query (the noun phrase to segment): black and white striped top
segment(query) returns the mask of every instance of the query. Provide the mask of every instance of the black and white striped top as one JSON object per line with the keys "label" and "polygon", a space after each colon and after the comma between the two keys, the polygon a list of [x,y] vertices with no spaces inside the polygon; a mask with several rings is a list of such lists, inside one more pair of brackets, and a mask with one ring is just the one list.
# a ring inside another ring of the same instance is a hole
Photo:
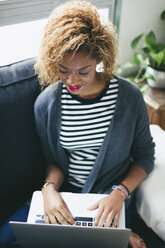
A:
{"label": "black and white striped top", "polygon": [[112,79],[106,88],[102,92],[99,96],[93,99],[81,99],[76,96],[69,93],[65,85],[63,85],[62,92],[62,117],[61,126],[60,141],[63,148],[66,149],[69,157],[69,181],[71,184],[82,188],[85,183],[87,178],[91,171],[95,162],[97,155],[101,146],[114,113],[118,94],[118,83],[116,79]]}

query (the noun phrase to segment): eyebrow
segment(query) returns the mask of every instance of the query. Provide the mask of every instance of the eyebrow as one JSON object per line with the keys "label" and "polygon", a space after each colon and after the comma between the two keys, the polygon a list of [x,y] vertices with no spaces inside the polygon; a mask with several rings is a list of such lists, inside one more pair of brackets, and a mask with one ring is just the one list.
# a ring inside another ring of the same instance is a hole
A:
{"label": "eyebrow", "polygon": [[[93,65],[89,65],[78,69],[79,70],[85,69],[92,66]],[[58,65],[61,66],[63,68],[68,70],[68,68],[60,64]]]}

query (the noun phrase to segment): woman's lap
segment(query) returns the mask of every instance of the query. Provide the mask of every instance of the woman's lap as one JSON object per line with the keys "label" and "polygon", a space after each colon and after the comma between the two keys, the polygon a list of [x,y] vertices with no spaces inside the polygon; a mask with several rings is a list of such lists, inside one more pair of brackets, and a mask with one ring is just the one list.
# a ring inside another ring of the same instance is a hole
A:
{"label": "woman's lap", "polygon": [[11,229],[9,223],[9,221],[15,221],[26,222],[29,210],[29,205],[24,205],[13,214],[0,228],[0,247],[3,248],[19,247],[17,242]]}
{"label": "woman's lap", "polygon": [[[26,222],[29,210],[29,205],[24,205],[12,215],[6,223],[1,227],[0,228],[0,247],[3,248],[8,248],[19,247],[19,245],[16,240],[12,231],[9,224],[9,221],[15,221]],[[133,215],[135,209],[134,198],[133,196],[133,198],[126,210],[126,226],[129,227],[129,224]],[[70,192],[80,193],[81,191],[75,187],[70,185],[69,184],[69,188],[67,184],[67,187],[64,187],[66,191],[72,191]]]}

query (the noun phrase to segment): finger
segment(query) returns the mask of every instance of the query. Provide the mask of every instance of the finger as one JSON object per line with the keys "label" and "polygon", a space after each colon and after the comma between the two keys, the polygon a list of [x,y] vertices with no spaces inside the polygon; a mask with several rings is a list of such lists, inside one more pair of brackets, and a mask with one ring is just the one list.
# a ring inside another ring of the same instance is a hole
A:
{"label": "finger", "polygon": [[60,224],[69,225],[69,223],[68,222],[60,212],[57,212],[56,215],[56,217],[58,221]]}
{"label": "finger", "polygon": [[96,210],[99,206],[99,202],[98,202],[94,204],[88,208],[87,209],[91,211],[94,210]]}
{"label": "finger", "polygon": [[50,224],[49,218],[46,214],[45,216],[45,222],[48,224]]}
{"label": "finger", "polygon": [[75,219],[71,212],[70,211],[67,206],[59,212],[63,217],[69,224],[75,224]]}
{"label": "finger", "polygon": [[142,244],[142,248],[146,248],[145,242],[142,240],[141,243]]}
{"label": "finger", "polygon": [[119,220],[119,216],[120,215],[116,214],[113,219],[112,227],[116,227],[118,223]]}
{"label": "finger", "polygon": [[51,224],[57,224],[57,220],[56,220],[55,216],[51,215],[49,215],[49,220]]}
{"label": "finger", "polygon": [[106,225],[104,226],[109,227],[112,225],[113,220],[115,216],[115,215],[114,211],[111,211],[108,216],[107,218]]}
{"label": "finger", "polygon": [[97,214],[95,218],[94,225],[94,226],[98,226],[98,224],[103,213],[103,209],[101,209],[103,208],[99,209]]}
{"label": "finger", "polygon": [[106,225],[107,219],[109,212],[106,212],[104,211],[98,223],[98,227],[99,225],[101,227]]}

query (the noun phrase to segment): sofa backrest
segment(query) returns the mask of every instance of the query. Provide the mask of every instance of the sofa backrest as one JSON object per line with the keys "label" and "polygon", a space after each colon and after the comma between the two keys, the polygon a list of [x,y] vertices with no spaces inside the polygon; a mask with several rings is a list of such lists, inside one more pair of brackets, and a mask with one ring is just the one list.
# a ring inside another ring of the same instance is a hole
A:
{"label": "sofa backrest", "polygon": [[0,224],[8,217],[23,203],[29,198],[33,191],[40,188],[45,176],[45,170],[44,161],[38,136],[35,131],[35,127],[33,107],[36,98],[40,92],[40,87],[33,69],[35,59],[32,58],[9,65],[0,67]]}

